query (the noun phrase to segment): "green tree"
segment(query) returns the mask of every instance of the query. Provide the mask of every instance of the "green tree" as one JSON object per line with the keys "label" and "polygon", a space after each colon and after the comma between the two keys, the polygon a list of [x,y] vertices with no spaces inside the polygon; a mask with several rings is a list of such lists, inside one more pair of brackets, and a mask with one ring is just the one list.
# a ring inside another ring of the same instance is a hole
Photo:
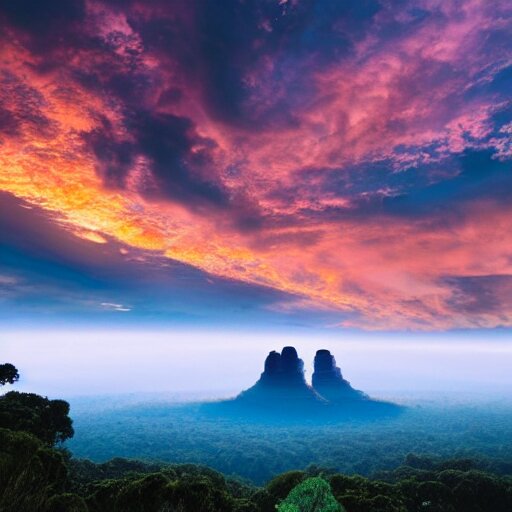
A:
{"label": "green tree", "polygon": [[281,474],[275,477],[267,484],[266,489],[270,495],[274,496],[277,500],[281,500],[287,497],[290,492],[306,478],[306,474],[302,471],[298,471],[289,471]]}
{"label": "green tree", "polygon": [[12,430],[23,431],[31,433],[48,445],[52,446],[73,436],[72,420],[68,417],[69,409],[69,404],[62,400],[53,400],[31,393],[22,393],[11,391],[0,397],[0,427]]}
{"label": "green tree", "polygon": [[204,477],[186,477],[183,476],[168,487],[169,493],[169,501],[172,506],[171,510],[178,510],[181,512],[194,512],[198,511],[217,512],[231,512],[234,507],[234,501],[228,494],[225,488],[220,488],[208,478]]}
{"label": "green tree", "polygon": [[167,488],[170,483],[169,479],[163,473],[154,473],[129,483],[121,490],[117,498],[114,510],[121,512],[151,512],[161,510],[168,501],[167,499],[169,494]]}
{"label": "green tree", "polygon": [[319,477],[314,477],[306,480],[298,485],[291,491],[287,497],[278,507],[278,512],[344,512],[343,508],[336,500],[332,494],[329,484],[323,479]]}
{"label": "green tree", "polygon": [[292,504],[288,503],[283,503],[279,506],[278,511],[281,512],[300,512],[300,510],[297,505]]}
{"label": "green tree", "polygon": [[0,511],[5,512],[24,512],[45,511],[50,499],[56,494],[61,494],[64,490],[67,474],[64,458],[61,453],[44,445],[39,439],[25,432],[16,432],[0,428]]}
{"label": "green tree", "polygon": [[19,380],[19,375],[18,371],[15,366],[9,363],[5,363],[0,365],[0,386],[7,384],[12,384]]}

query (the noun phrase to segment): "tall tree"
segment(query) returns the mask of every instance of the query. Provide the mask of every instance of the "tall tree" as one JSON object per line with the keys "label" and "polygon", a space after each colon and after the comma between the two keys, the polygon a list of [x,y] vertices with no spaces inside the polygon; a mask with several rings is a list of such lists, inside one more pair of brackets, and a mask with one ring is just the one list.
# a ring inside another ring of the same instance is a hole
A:
{"label": "tall tree", "polygon": [[283,502],[278,506],[278,512],[344,512],[343,507],[337,502],[332,493],[329,484],[323,479],[319,477],[316,477],[305,480],[294,488]]}
{"label": "tall tree", "polygon": [[7,384],[12,384],[19,380],[19,375],[18,371],[15,366],[9,363],[5,363],[0,365],[0,386]]}
{"label": "tall tree", "polygon": [[73,436],[72,421],[69,416],[69,404],[62,400],[53,400],[31,393],[20,393],[13,390],[0,397],[0,428],[6,428],[12,430],[29,432],[50,446],[60,443]]}

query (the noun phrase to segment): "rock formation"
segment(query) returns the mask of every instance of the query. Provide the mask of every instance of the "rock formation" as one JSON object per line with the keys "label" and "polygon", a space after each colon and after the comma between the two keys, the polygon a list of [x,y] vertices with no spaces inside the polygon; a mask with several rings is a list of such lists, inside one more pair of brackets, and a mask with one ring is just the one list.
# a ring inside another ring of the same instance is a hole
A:
{"label": "rock formation", "polygon": [[264,370],[256,384],[239,395],[236,400],[247,404],[251,403],[257,405],[271,408],[275,406],[289,408],[320,405],[326,402],[305,381],[303,360],[299,358],[295,347],[288,346],[283,348],[281,353],[271,350],[265,361]]}
{"label": "rock formation", "polygon": [[252,387],[242,392],[234,399],[204,405],[203,410],[210,413],[248,418],[255,420],[285,421],[290,420],[324,422],[333,420],[337,421],[349,418],[370,419],[398,414],[402,408],[394,404],[371,399],[364,393],[353,388],[348,381],[343,378],[341,371],[336,365],[336,361],[328,350],[318,350],[315,357],[312,381],[313,387],[307,384],[304,374],[304,364],[294,347],[283,347],[281,353],[272,350],[265,359],[264,370],[259,379]]}
{"label": "rock formation", "polygon": [[296,349],[293,347],[284,347],[281,354],[275,351],[271,351],[265,360],[264,371],[261,375],[260,382],[267,385],[305,386],[304,369],[304,363],[298,356]]}
{"label": "rock formation", "polygon": [[336,361],[333,355],[327,349],[317,350],[314,361],[314,372],[312,376],[312,385],[316,392],[330,402],[339,404],[348,401],[370,399],[367,395],[361,391],[354,389],[347,380],[343,378],[340,368],[336,366]]}

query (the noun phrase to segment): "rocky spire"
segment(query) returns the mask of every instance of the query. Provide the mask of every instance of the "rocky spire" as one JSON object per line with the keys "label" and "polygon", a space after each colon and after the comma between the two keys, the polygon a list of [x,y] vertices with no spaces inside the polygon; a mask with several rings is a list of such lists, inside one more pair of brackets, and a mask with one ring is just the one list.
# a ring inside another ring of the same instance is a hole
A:
{"label": "rocky spire", "polygon": [[304,363],[298,356],[296,348],[289,346],[283,348],[281,354],[275,351],[271,351],[265,360],[264,371],[261,375],[260,381],[265,384],[279,385],[284,386],[296,386],[294,385],[306,386],[304,375]]}
{"label": "rocky spire", "polygon": [[300,374],[302,377],[304,374],[304,364],[302,360],[298,356],[297,352],[295,348],[291,346],[287,346],[282,349],[281,355],[281,364],[282,372],[288,375]]}
{"label": "rocky spire", "polygon": [[336,361],[333,355],[328,350],[322,349],[316,352],[314,363],[314,372],[312,378],[313,388],[324,398],[332,402],[340,402],[348,400],[363,399],[367,398],[365,394],[360,391],[353,389],[349,382],[343,379],[340,368],[336,367]]}
{"label": "rocky spire", "polygon": [[239,394],[238,400],[256,402],[269,407],[299,407],[308,403],[322,404],[325,402],[306,382],[304,374],[304,363],[298,356],[297,350],[291,346],[283,347],[281,353],[272,350],[266,358],[263,372],[257,383],[251,388]]}
{"label": "rocky spire", "polygon": [[225,414],[233,414],[237,416],[247,416],[257,419],[280,418],[296,418],[321,421],[334,418],[340,419],[352,417],[365,418],[396,415],[403,409],[395,404],[370,399],[366,394],[351,387],[350,383],[343,378],[334,358],[328,350],[318,350],[314,359],[313,387],[307,384],[304,375],[304,364],[294,347],[288,346],[280,351],[271,351],[266,358],[260,378],[253,386],[242,392],[234,399],[204,405],[211,411],[221,411]]}
{"label": "rocky spire", "polygon": [[281,354],[275,351],[271,351],[267,357],[265,361],[264,368],[264,374],[269,375],[275,375],[281,371]]}
{"label": "rocky spire", "polygon": [[317,379],[321,379],[324,377],[330,378],[334,376],[342,378],[340,368],[336,367],[336,361],[333,355],[331,355],[330,350],[322,349],[317,351],[315,356],[314,363],[314,373],[317,377]]}

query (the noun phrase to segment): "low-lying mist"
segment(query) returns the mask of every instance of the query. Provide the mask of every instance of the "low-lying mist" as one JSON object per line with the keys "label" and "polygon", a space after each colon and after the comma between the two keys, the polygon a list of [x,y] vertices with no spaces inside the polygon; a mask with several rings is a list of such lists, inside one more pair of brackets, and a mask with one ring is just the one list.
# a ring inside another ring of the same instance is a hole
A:
{"label": "low-lying mist", "polygon": [[165,393],[171,397],[222,398],[231,396],[253,384],[262,372],[264,359],[269,352],[287,345],[295,346],[305,363],[306,379],[310,380],[314,355],[317,349],[324,348],[332,352],[344,376],[353,386],[378,398],[413,397],[420,395],[425,399],[463,395],[472,400],[493,400],[497,397],[510,395],[512,390],[512,341],[504,334],[417,334],[383,334],[341,333],[337,330],[313,331],[292,329],[286,332],[212,331],[54,331],[3,332],[0,342],[2,357],[16,364],[23,376],[16,389],[58,397],[136,393]]}
{"label": "low-lying mist", "polygon": [[[52,332],[27,331],[5,334],[1,341],[3,358],[16,364],[22,376],[15,389],[66,399],[70,402],[76,435],[67,445],[75,456],[102,462],[113,457],[138,458],[151,461],[198,463],[260,483],[284,471],[315,465],[348,473],[367,475],[398,467],[409,453],[441,458],[471,458],[480,467],[504,474],[511,473],[512,445],[503,441],[512,438],[512,343],[503,335],[481,340],[478,334],[406,335],[346,333],[274,332],[122,332],[118,331]],[[314,354],[320,348],[330,349],[346,379],[373,398],[392,401],[407,407],[399,417],[368,421],[311,421],[277,422],[206,415],[200,402],[232,398],[259,379],[267,353],[286,345],[294,345],[305,363],[306,379],[310,381]]]}

